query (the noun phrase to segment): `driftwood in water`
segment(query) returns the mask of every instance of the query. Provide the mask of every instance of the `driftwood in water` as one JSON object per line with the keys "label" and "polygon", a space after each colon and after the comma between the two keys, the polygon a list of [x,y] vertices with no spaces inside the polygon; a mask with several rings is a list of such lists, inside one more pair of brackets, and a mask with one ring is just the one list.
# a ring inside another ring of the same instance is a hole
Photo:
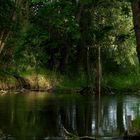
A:
{"label": "driftwood in water", "polygon": [[77,140],[98,140],[96,138],[89,136],[82,136],[80,137],[67,131],[64,127],[64,125],[62,128],[67,139],[71,139],[75,138]]}

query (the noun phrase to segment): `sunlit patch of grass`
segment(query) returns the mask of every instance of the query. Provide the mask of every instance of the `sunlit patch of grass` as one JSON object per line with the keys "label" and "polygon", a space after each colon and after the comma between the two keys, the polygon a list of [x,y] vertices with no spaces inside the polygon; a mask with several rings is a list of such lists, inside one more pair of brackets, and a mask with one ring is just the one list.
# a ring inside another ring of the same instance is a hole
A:
{"label": "sunlit patch of grass", "polygon": [[29,69],[23,72],[22,71],[20,75],[28,80],[29,84],[30,84],[31,88],[36,89],[38,88],[43,90],[53,88],[57,86],[60,82],[62,78],[62,76],[58,73],[54,71],[51,71],[41,68],[37,69]]}
{"label": "sunlit patch of grass", "polygon": [[6,75],[1,77],[0,78],[0,89],[4,89],[5,90],[10,89],[14,89],[17,85],[16,79],[13,77],[8,75],[7,77]]}
{"label": "sunlit patch of grass", "polygon": [[53,74],[46,74],[48,73],[43,74],[35,73],[37,74],[33,74],[24,76],[25,79],[29,82],[31,89],[36,89],[45,90],[50,89],[56,87],[59,83],[60,79],[52,73]]}

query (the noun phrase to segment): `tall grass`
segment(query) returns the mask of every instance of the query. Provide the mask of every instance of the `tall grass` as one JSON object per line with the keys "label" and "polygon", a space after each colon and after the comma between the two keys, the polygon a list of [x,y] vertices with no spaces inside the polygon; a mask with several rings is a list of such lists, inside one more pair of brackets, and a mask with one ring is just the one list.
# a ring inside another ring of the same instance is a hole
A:
{"label": "tall grass", "polygon": [[140,89],[140,73],[132,73],[128,74],[110,74],[103,76],[102,83],[103,86],[108,86],[119,90],[120,88],[120,90],[125,89],[129,89],[136,90]]}
{"label": "tall grass", "polygon": [[69,89],[75,89],[87,86],[87,76],[83,73],[79,73],[81,74],[77,74],[77,76],[72,76],[70,77],[66,75],[64,76],[63,77],[58,87],[58,88]]}

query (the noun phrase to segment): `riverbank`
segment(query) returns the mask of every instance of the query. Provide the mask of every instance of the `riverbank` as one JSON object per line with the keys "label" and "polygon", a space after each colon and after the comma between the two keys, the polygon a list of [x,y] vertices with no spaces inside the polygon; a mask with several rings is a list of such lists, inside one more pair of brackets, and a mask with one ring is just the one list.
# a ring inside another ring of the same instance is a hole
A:
{"label": "riverbank", "polygon": [[33,73],[29,72],[31,73],[23,73],[19,75],[19,74],[14,75],[12,74],[5,74],[0,77],[0,90],[21,90],[26,89],[31,90],[42,91],[40,90],[45,91],[46,91],[56,87],[59,83],[60,82],[60,78],[55,73],[49,72],[44,73],[38,72],[40,73],[31,72]]}
{"label": "riverbank", "polygon": [[102,82],[102,86],[105,88],[107,88],[114,91],[127,92],[139,92],[140,94],[140,74],[138,71],[137,73],[121,74],[107,74],[103,76]]}
{"label": "riverbank", "polygon": [[55,72],[49,71],[45,71],[41,69],[37,71],[32,70],[27,72],[23,72],[19,74],[5,73],[2,74],[2,76],[0,76],[0,90],[4,91],[5,90],[17,90],[19,91],[24,89],[38,91],[45,91],[58,90],[75,91],[73,90],[82,89],[80,88],[87,85],[85,78],[86,79],[85,75],[81,74],[80,74],[76,76],[72,76],[72,78],[69,77],[65,75],[60,74]]}
{"label": "riverbank", "polygon": [[[81,94],[86,95],[87,95],[88,92],[90,92],[90,86],[88,86],[87,81],[86,75],[82,74],[80,74],[76,76],[69,77],[65,75],[61,75],[57,73],[49,71],[42,72],[42,71],[37,72],[33,71],[29,71],[31,72],[22,73],[19,75],[15,75],[17,76],[10,74],[12,75],[7,74],[0,76],[0,90],[21,90],[25,89],[37,91],[51,91],[52,89],[59,90],[72,91],[81,92]],[[107,74],[102,77],[102,82],[101,87],[103,95],[104,94],[108,94],[110,95],[121,92],[122,93],[126,94],[130,94],[132,93],[136,95],[140,95],[140,74],[120,75],[112,75],[114,74],[107,75]]]}

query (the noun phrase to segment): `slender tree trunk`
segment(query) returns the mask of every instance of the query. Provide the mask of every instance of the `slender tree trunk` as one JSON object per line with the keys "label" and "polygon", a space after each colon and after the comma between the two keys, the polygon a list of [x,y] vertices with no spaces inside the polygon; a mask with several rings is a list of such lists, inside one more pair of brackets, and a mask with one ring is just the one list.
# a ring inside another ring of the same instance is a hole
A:
{"label": "slender tree trunk", "polygon": [[67,72],[68,63],[69,57],[69,46],[66,44],[65,46],[61,48],[61,57],[62,57],[60,61],[60,65],[59,68],[61,73]]}
{"label": "slender tree trunk", "polygon": [[26,3],[25,8],[26,6],[25,10],[26,8],[26,18],[28,21],[29,17],[29,1],[27,0]]}
{"label": "slender tree trunk", "polygon": [[[4,48],[6,42],[9,36],[11,31],[10,28],[12,28],[12,24],[9,28],[10,29],[3,29],[5,30],[1,31],[0,40],[0,55],[1,53]],[[10,16],[11,22],[16,22],[17,18],[16,10],[13,6],[13,11],[11,13],[11,18]],[[22,4],[20,4],[24,1],[22,0],[16,0],[15,3],[15,7],[17,7],[17,6],[21,7]]]}
{"label": "slender tree trunk", "polygon": [[87,85],[89,85],[91,80],[90,70],[90,66],[89,55],[89,49],[90,49],[88,45],[87,50],[87,57],[86,55],[87,61],[87,76],[88,74],[87,81]]}
{"label": "slender tree trunk", "polygon": [[132,6],[133,20],[134,27],[136,39],[137,46],[136,51],[137,49],[137,54],[139,62],[140,64],[140,3],[135,1],[132,1],[131,6]]}
{"label": "slender tree trunk", "polygon": [[84,9],[84,4],[81,4],[79,8],[79,11],[76,16],[78,22],[80,22],[81,16]]}
{"label": "slender tree trunk", "polygon": [[80,31],[82,36],[81,39],[77,45],[77,55],[75,56],[77,56],[76,60],[77,66],[77,71],[80,71],[83,67],[84,58],[86,46],[85,48],[86,44],[85,43],[85,38],[83,36],[84,33],[83,33],[85,29],[84,24],[83,26],[82,22],[84,15],[85,9],[85,5],[83,4],[79,4],[77,8],[78,10],[76,15],[76,19],[79,24],[80,27],[79,28]]}
{"label": "slender tree trunk", "polygon": [[91,58],[91,52],[92,52],[94,48],[92,47],[87,47],[87,57],[86,55],[87,59],[87,63],[86,61],[87,67],[86,72],[87,70],[87,77],[88,75],[87,79],[87,83],[90,87],[91,93],[92,95],[95,91],[95,82],[96,70],[94,69],[96,69],[95,65],[95,61],[93,59],[91,60],[90,56]]}
{"label": "slender tree trunk", "polygon": [[5,43],[9,36],[10,32],[10,31],[7,32],[3,31],[1,32],[0,41],[0,55],[5,45]]}
{"label": "slender tree trunk", "polygon": [[4,46],[3,39],[4,35],[4,31],[1,32],[0,41],[0,54]]}
{"label": "slender tree trunk", "polygon": [[98,48],[98,56],[96,70],[96,93],[99,97],[100,96],[101,88],[101,54],[100,49],[101,49],[99,45]]}

